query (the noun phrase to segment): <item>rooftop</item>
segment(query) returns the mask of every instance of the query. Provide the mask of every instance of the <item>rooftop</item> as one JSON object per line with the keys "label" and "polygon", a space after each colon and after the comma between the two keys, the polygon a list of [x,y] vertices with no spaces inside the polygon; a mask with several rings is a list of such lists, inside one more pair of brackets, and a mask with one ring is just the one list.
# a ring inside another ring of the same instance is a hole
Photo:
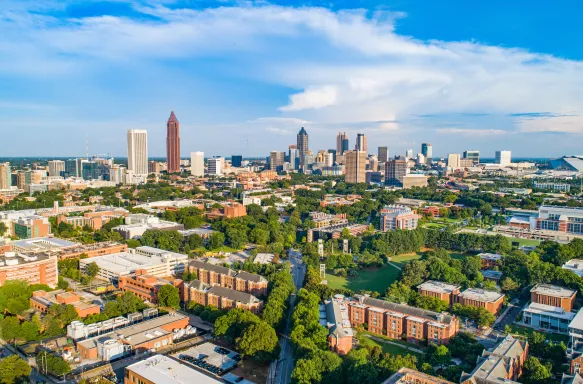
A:
{"label": "rooftop", "polygon": [[498,254],[488,253],[481,253],[477,255],[483,259],[492,260],[501,260],[502,256],[503,255]]}
{"label": "rooftop", "polygon": [[[166,263],[167,252],[161,255],[155,255],[149,256],[136,253],[123,252],[94,257],[87,259],[81,259],[80,263],[83,265],[89,263],[95,262],[99,266],[101,270],[109,271],[118,275],[126,275],[134,273],[137,269],[145,269]],[[170,253],[172,256],[179,255],[181,259],[187,259],[188,255],[183,255]]]}
{"label": "rooftop", "polygon": [[209,293],[217,296],[224,297],[228,299],[246,304],[253,304],[258,303],[261,301],[252,295],[247,293],[238,291],[223,287],[219,286],[212,286],[208,292]]}
{"label": "rooftop", "polygon": [[570,312],[566,312],[563,308],[537,303],[531,303],[523,310],[526,312],[539,314],[557,318],[565,319],[571,321],[575,317],[575,313]]}
{"label": "rooftop", "polygon": [[175,360],[162,355],[155,355],[126,367],[126,370],[133,372],[150,382],[157,384],[188,384],[192,383],[203,384],[210,384],[221,383],[221,381],[215,379],[199,371],[182,364]]}
{"label": "rooftop", "polygon": [[547,284],[536,284],[530,291],[543,295],[557,297],[566,298],[570,298],[574,296],[576,292],[570,289],[558,286]]}
{"label": "rooftop", "polygon": [[440,322],[446,324],[450,324],[455,318],[454,316],[447,314],[443,314],[410,306],[405,304],[392,303],[384,300],[376,299],[367,296],[359,295],[355,295],[354,298],[364,305],[382,308],[388,311],[391,311],[432,321]]}
{"label": "rooftop", "polygon": [[229,276],[233,276],[235,275],[235,271],[234,271],[229,268],[217,265],[215,265],[199,260],[192,260],[189,264],[190,267],[207,270],[221,274],[224,274]]}
{"label": "rooftop", "polygon": [[504,297],[504,294],[494,291],[488,291],[483,289],[475,288],[468,288],[468,289],[460,293],[459,296],[464,298],[478,301],[489,302],[495,302]]}
{"label": "rooftop", "polygon": [[570,329],[577,329],[575,330],[583,331],[583,310],[579,310],[575,316],[570,323],[569,326]]}
{"label": "rooftop", "polygon": [[36,251],[51,250],[78,245],[80,244],[55,237],[41,237],[39,238],[34,238],[21,240],[17,240],[12,242],[13,247],[18,247],[26,250],[27,251]]}
{"label": "rooftop", "polygon": [[492,270],[488,269],[490,270],[485,270],[481,271],[481,273],[484,278],[488,278],[498,280],[502,278],[503,272],[499,271]]}
{"label": "rooftop", "polygon": [[239,271],[236,276],[238,278],[258,283],[259,282],[267,282],[266,278],[260,275],[244,271]]}
{"label": "rooftop", "polygon": [[460,287],[455,285],[437,281],[428,280],[417,287],[417,288],[433,292],[444,293],[450,294],[455,291],[459,291]]}
{"label": "rooftop", "polygon": [[429,375],[412,369],[406,368],[401,368],[400,370],[391,376],[385,381],[381,384],[403,384],[416,383],[418,382],[426,384],[453,384],[453,383],[444,379]]}

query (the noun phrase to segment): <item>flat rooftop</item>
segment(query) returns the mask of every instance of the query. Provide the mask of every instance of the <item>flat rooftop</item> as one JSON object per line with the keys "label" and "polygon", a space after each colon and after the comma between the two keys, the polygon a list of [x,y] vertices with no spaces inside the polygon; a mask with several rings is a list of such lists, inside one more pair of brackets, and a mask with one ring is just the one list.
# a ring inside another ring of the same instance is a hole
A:
{"label": "flat rooftop", "polygon": [[[166,263],[162,255],[157,255],[149,256],[125,252],[121,252],[108,255],[99,256],[81,260],[80,262],[82,265],[94,262],[99,266],[101,270],[105,270],[120,275],[126,275],[134,273],[138,269],[146,269],[149,267],[160,265]],[[182,255],[185,259],[188,256]]]}
{"label": "flat rooftop", "polygon": [[222,383],[222,381],[217,380],[199,371],[182,364],[175,360],[162,355],[155,355],[125,368],[126,370],[131,371],[150,382],[157,384],[189,384],[193,383],[202,384],[211,384]]}
{"label": "flat rooftop", "polygon": [[451,293],[460,289],[460,287],[455,285],[442,282],[438,281],[428,280],[417,287],[417,288],[433,292],[444,293],[451,294]]}
{"label": "flat rooftop", "polygon": [[504,297],[504,294],[494,291],[488,291],[483,289],[475,288],[469,288],[459,294],[459,297],[464,297],[462,298],[473,300],[487,302],[495,302]]}
{"label": "flat rooftop", "polygon": [[548,316],[552,317],[557,318],[565,319],[571,321],[575,317],[575,313],[570,312],[566,312],[563,308],[537,303],[531,303],[523,310],[526,312]]}
{"label": "flat rooftop", "polygon": [[477,255],[483,259],[492,260],[501,260],[502,256],[503,255],[491,253],[481,253]]}
{"label": "flat rooftop", "polygon": [[575,291],[570,289],[558,286],[547,284],[536,284],[530,291],[538,294],[550,296],[564,298],[570,298],[575,295]]}
{"label": "flat rooftop", "polygon": [[569,326],[570,329],[574,329],[576,330],[583,331],[583,310],[579,310],[575,316],[570,323]]}
{"label": "flat rooftop", "polygon": [[41,237],[35,238],[21,240],[17,240],[10,243],[15,247],[23,248],[29,251],[38,251],[58,249],[68,247],[79,245],[78,243],[73,242],[63,239],[55,237]]}

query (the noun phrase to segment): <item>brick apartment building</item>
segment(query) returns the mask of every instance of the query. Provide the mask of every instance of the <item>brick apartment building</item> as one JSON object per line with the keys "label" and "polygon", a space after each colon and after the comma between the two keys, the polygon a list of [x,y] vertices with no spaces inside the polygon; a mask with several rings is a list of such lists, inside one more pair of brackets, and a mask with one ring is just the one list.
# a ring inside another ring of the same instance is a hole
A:
{"label": "brick apartment building", "polygon": [[30,307],[42,313],[47,313],[49,309],[52,305],[72,305],[80,318],[84,318],[90,315],[101,313],[99,305],[83,301],[80,296],[73,292],[66,292],[62,290],[47,292],[43,290],[39,290],[32,293],[32,297],[30,299]]}
{"label": "brick apartment building", "polygon": [[180,292],[180,297],[182,297],[183,282],[179,279],[167,278],[169,279],[158,277],[148,274],[146,270],[137,270],[135,274],[124,276],[120,276],[118,280],[118,287],[124,292],[131,292],[141,299],[156,304],[158,303],[158,294],[161,287],[169,284],[178,288]]}
{"label": "brick apartment building", "polygon": [[576,298],[576,291],[567,288],[546,284],[536,284],[531,290],[531,300],[532,302],[561,308],[567,312],[571,312]]}
{"label": "brick apartment building", "polygon": [[30,284],[45,284],[52,288],[57,287],[58,278],[57,257],[17,255],[15,252],[7,252],[0,257],[0,287],[8,280],[23,280]]}
{"label": "brick apartment building", "polygon": [[430,297],[434,297],[447,302],[451,305],[456,302],[457,296],[460,292],[460,286],[455,285],[437,281],[428,280],[422,284],[417,287],[418,291],[421,295]]}
{"label": "brick apartment building", "polygon": [[197,273],[198,280],[205,284],[212,285],[216,285],[235,290],[252,294],[256,296],[267,295],[268,280],[261,276],[243,271],[238,272],[222,266],[215,265],[198,260],[194,260],[189,263],[189,271]]}
{"label": "brick apartment building", "polygon": [[489,312],[494,314],[498,313],[502,306],[505,295],[498,292],[485,290],[476,288],[470,288],[458,294],[457,298],[457,302],[465,306],[483,307]]}
{"label": "brick apartment building", "polygon": [[481,258],[481,269],[485,270],[490,269],[501,266],[502,257],[503,256],[499,254],[487,253],[481,253],[477,255]]}
{"label": "brick apartment building", "polygon": [[225,309],[238,308],[248,310],[254,313],[260,313],[263,307],[263,302],[252,295],[248,293],[235,290],[217,285],[211,286],[198,280],[194,280],[188,283],[184,283],[183,294],[183,301],[187,303],[194,302],[204,306],[209,305],[221,309]]}
{"label": "brick apartment building", "polygon": [[418,343],[426,341],[437,344],[447,344],[451,338],[459,331],[459,319],[454,315],[438,313],[417,308],[402,304],[391,303],[383,300],[375,299],[361,295],[356,295],[351,299],[347,301],[351,324],[355,327],[366,323],[370,332],[396,339],[406,338],[407,342]]}

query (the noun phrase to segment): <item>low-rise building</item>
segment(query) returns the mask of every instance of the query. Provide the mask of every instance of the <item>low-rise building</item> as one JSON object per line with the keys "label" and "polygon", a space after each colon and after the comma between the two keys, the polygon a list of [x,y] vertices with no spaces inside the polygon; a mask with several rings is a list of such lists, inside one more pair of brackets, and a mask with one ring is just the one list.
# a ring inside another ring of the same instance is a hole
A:
{"label": "low-rise building", "polygon": [[455,297],[459,294],[460,290],[460,286],[455,285],[442,282],[429,280],[423,283],[417,287],[419,293],[424,296],[434,297],[447,302],[451,305],[455,302]]}
{"label": "low-rise building", "polygon": [[562,268],[570,271],[581,277],[583,277],[583,260],[581,259],[572,259],[563,264]]}
{"label": "low-rise building", "polygon": [[314,228],[320,228],[333,226],[340,225],[348,225],[348,219],[346,218],[346,214],[338,214],[334,215],[332,214],[328,214],[324,212],[310,212],[309,214],[310,220],[314,223]]}
{"label": "low-rise building", "polygon": [[575,313],[569,312],[562,308],[538,303],[536,302],[532,302],[523,309],[522,318],[520,322],[523,325],[544,332],[551,332],[564,334],[568,334],[568,326],[575,316]]}
{"label": "low-rise building", "polygon": [[4,285],[5,282],[11,280],[20,280],[25,281],[29,284],[45,284],[52,288],[56,287],[58,280],[57,257],[40,256],[34,255],[30,256],[11,251],[6,253],[0,257],[0,286]]}
{"label": "low-rise building", "polygon": [[[118,287],[124,292],[131,292],[142,300],[157,304],[158,302],[158,294],[161,287],[165,285],[172,285],[176,287],[181,291],[183,287],[182,280],[171,278],[163,278],[147,274],[147,271],[139,269],[135,274],[120,277],[118,281]],[[182,293],[179,294],[182,298]]]}
{"label": "low-rise building", "polygon": [[361,295],[356,295],[351,299],[347,300],[351,324],[355,327],[366,323],[370,332],[385,336],[394,339],[400,339],[405,335],[408,342],[419,343],[425,341],[437,344],[447,344],[451,338],[459,331],[459,319],[453,315],[425,310],[402,304],[398,304]]}
{"label": "low-rise building", "polygon": [[448,381],[444,379],[433,376],[408,368],[402,368],[397,372],[395,373],[381,384],[455,384],[452,382]]}
{"label": "low-rise building", "polygon": [[380,213],[380,229],[384,232],[402,229],[405,230],[412,230],[417,228],[419,216],[409,208],[401,205],[390,205],[383,208]]}
{"label": "low-rise building", "polygon": [[325,318],[321,319],[321,324],[325,326],[329,330],[328,341],[330,349],[340,355],[345,355],[349,353],[352,348],[354,333],[352,329],[348,307],[345,301],[344,296],[340,295],[335,295],[334,297],[324,302],[322,310],[325,314]]}
{"label": "low-rise building", "polygon": [[562,232],[576,234],[583,234],[583,208],[575,207],[570,207],[548,206],[542,205],[539,209],[539,214],[536,225],[537,229]]}
{"label": "low-rise building", "polygon": [[189,317],[178,313],[172,313],[157,317],[107,333],[77,342],[77,351],[82,359],[89,359],[93,360],[98,359],[108,361],[132,354],[139,354],[149,351],[155,351],[173,344],[174,338],[174,332],[186,329],[189,324]]}
{"label": "low-rise building", "polygon": [[35,215],[30,216],[22,217],[12,222],[12,235],[21,239],[26,239],[42,237],[48,236],[51,232],[51,226],[47,217]]}
{"label": "low-rise building", "polygon": [[206,284],[219,286],[249,293],[257,296],[266,295],[267,291],[268,281],[262,276],[244,271],[237,272],[226,267],[215,265],[198,260],[192,260],[189,264],[189,272],[196,272],[199,280]]}
{"label": "low-rise building", "polygon": [[468,288],[468,289],[458,294],[458,298],[457,300],[461,305],[468,306],[483,307],[489,312],[496,314],[501,309],[505,295],[501,293],[493,291],[489,291],[477,288]]}
{"label": "low-rise building", "polygon": [[536,284],[531,290],[531,302],[542,304],[549,306],[558,307],[562,308],[566,312],[571,312],[576,296],[576,291],[567,288],[546,284]]}
{"label": "low-rise building", "polygon": [[52,305],[72,305],[75,309],[79,317],[82,318],[95,314],[99,314],[101,312],[99,304],[90,303],[82,299],[80,296],[73,292],[67,292],[60,290],[47,292],[43,290],[39,290],[32,293],[32,297],[30,299],[30,307],[42,313],[47,313],[49,309]]}
{"label": "low-rise building", "polygon": [[189,384],[193,383],[200,384],[218,384],[223,382],[209,376],[204,373],[179,362],[176,360],[163,355],[154,355],[126,367],[125,370],[124,384]]}
{"label": "low-rise building", "polygon": [[125,224],[113,228],[113,230],[119,233],[123,238],[127,240],[139,237],[148,230],[159,230],[163,231],[178,230],[184,230],[184,225],[174,222],[161,220],[156,216],[144,214],[130,214],[125,219]]}
{"label": "low-rise building", "polygon": [[183,301],[188,302],[194,302],[204,306],[209,305],[221,309],[225,309],[238,308],[248,310],[254,313],[260,313],[263,307],[263,302],[251,294],[216,285],[212,286],[204,283],[199,280],[194,280],[188,283],[184,283],[183,294]]}
{"label": "low-rise building", "polygon": [[486,280],[492,281],[498,284],[503,276],[503,272],[489,269],[485,270],[482,270],[481,273],[485,281]]}
{"label": "low-rise building", "polygon": [[502,261],[502,255],[498,254],[490,253],[481,253],[477,255],[481,258],[481,268],[484,269],[489,269],[500,266]]}
{"label": "low-rise building", "polygon": [[510,334],[491,350],[484,350],[481,356],[478,357],[476,366],[471,373],[463,373],[460,380],[461,384],[478,384],[515,383],[518,378],[522,373],[522,368],[528,355],[528,342],[524,340],[514,338]]}

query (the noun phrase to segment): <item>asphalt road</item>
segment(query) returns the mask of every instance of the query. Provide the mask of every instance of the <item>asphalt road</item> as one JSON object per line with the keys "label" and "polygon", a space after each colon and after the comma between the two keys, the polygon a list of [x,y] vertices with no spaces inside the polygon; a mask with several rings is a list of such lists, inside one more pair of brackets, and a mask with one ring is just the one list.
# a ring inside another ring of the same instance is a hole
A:
{"label": "asphalt road", "polygon": [[[288,310],[287,322],[284,334],[280,336],[280,341],[281,351],[280,356],[277,362],[275,377],[272,383],[279,384],[286,384],[290,382],[293,369],[293,349],[289,337],[291,326],[291,318],[295,305],[295,292],[290,298],[290,306]],[[301,260],[301,252],[290,251],[290,257],[289,257],[292,267],[292,277],[297,290],[302,287],[306,271],[306,267]]]}

